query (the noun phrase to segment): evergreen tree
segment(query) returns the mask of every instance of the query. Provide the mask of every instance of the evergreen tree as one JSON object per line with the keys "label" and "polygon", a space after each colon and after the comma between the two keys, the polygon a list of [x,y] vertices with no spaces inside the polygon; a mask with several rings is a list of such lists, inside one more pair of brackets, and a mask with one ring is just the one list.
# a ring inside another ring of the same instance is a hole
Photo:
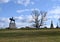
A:
{"label": "evergreen tree", "polygon": [[56,28],[59,28],[58,23],[57,24]]}
{"label": "evergreen tree", "polygon": [[52,19],[51,21],[51,25],[50,28],[54,28]]}

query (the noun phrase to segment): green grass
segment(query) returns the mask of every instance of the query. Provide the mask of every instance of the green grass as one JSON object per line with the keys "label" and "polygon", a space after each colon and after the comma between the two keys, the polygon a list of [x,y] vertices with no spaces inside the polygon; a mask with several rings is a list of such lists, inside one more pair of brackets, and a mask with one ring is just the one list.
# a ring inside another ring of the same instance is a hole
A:
{"label": "green grass", "polygon": [[29,30],[24,30],[16,29],[18,30],[14,29],[16,30],[11,30],[5,29],[7,30],[0,30],[0,42],[60,42],[60,29],[38,29],[40,30],[36,29],[38,30],[35,29],[31,30],[33,29]]}

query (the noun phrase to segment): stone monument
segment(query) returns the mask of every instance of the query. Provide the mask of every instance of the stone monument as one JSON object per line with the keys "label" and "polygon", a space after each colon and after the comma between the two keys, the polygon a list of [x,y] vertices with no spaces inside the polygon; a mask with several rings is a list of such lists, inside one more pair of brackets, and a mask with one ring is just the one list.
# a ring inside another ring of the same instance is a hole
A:
{"label": "stone monument", "polygon": [[15,29],[16,27],[15,19],[12,18],[14,17],[8,19],[10,20],[9,27],[11,29]]}

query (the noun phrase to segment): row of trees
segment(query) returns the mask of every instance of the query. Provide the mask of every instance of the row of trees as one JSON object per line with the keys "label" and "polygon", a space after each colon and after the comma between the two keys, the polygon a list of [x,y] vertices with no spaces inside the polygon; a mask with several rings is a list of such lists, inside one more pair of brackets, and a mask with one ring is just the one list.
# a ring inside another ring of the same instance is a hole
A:
{"label": "row of trees", "polygon": [[[47,22],[46,15],[47,17],[47,12],[43,11],[34,10],[33,12],[32,10],[32,15],[31,13],[33,20],[32,22],[35,23],[32,25],[36,28],[40,28],[42,26],[46,25],[45,22],[46,20]],[[50,29],[51,28],[55,27],[53,25],[53,21],[51,21]],[[58,23],[57,24],[56,28],[59,28]],[[60,24],[60,17],[58,20]]]}

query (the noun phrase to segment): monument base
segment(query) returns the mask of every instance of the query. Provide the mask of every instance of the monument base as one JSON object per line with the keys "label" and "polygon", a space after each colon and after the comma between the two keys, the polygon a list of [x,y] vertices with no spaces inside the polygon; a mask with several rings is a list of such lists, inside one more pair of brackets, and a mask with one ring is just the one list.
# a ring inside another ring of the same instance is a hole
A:
{"label": "monument base", "polygon": [[16,24],[14,23],[10,23],[9,26],[10,29],[16,29]]}

